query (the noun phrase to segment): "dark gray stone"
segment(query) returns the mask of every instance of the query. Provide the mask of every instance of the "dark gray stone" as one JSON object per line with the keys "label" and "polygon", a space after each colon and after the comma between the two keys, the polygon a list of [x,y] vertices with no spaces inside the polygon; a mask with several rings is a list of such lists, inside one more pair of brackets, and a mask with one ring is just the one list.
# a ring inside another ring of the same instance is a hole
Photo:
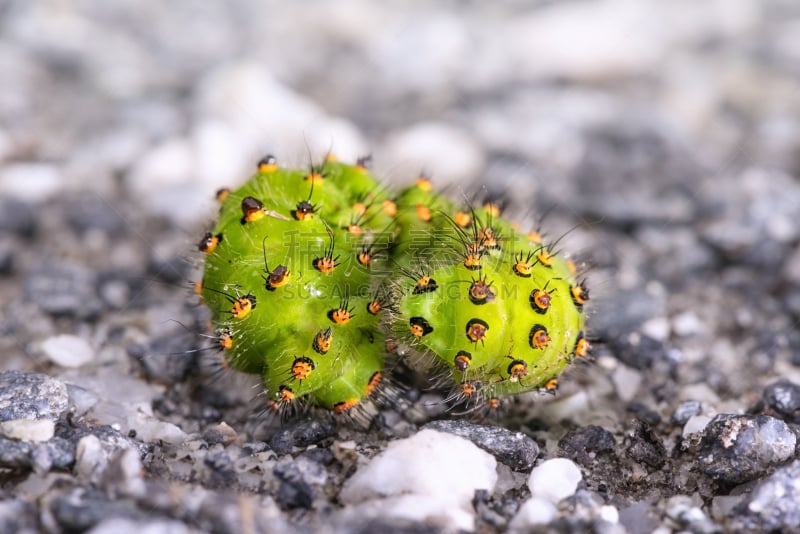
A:
{"label": "dark gray stone", "polygon": [[39,443],[21,442],[0,437],[0,466],[8,469],[25,471],[33,469],[39,472],[45,472],[51,469],[65,470],[71,467],[75,460],[75,445],[66,440],[56,437],[45,443]]}
{"label": "dark gray stone", "polygon": [[97,293],[97,277],[94,272],[83,266],[64,264],[44,264],[30,273],[26,279],[24,285],[25,298],[47,313],[57,316],[70,316],[85,319],[95,319],[103,309],[103,305]]}
{"label": "dark gray stone", "polygon": [[134,344],[127,347],[127,353],[141,365],[149,379],[166,383],[172,383],[179,382],[186,378],[191,370],[196,367],[199,353],[197,350],[203,348],[198,345],[199,340],[204,340],[205,347],[212,347],[215,351],[218,346],[215,341],[204,338],[195,333],[189,332],[180,333],[162,336],[151,340],[146,343]]}
{"label": "dark gray stone", "polygon": [[29,500],[9,500],[0,500],[0,532],[23,534],[32,534],[41,531],[38,519],[38,512],[34,503]]}
{"label": "dark gray stone", "polygon": [[49,502],[49,508],[54,520],[63,531],[70,532],[82,532],[91,528],[107,518],[116,517],[132,519],[143,519],[146,514],[136,509],[134,502],[111,499],[100,491],[78,489],[69,494],[55,497]]}
{"label": "dark gray stone", "polygon": [[800,422],[800,386],[787,380],[782,380],[769,385],[764,389],[763,398],[767,406],[783,419],[789,422],[796,423]]}
{"label": "dark gray stone", "polygon": [[771,475],[757,484],[749,495],[735,510],[736,515],[731,526],[733,531],[748,532],[795,532],[800,530],[800,508],[798,504],[800,500],[800,461],[795,461],[790,464],[778,469]]}
{"label": "dark gray stone", "polygon": [[4,238],[0,237],[0,276],[8,276],[13,274],[15,262],[15,243],[13,239]]}
{"label": "dark gray stone", "polygon": [[752,416],[728,414],[717,415],[706,427],[697,455],[700,468],[709,477],[726,483],[737,484],[749,481],[764,475],[772,468],[791,459],[795,454],[797,439],[795,434],[784,421],[768,416]]}
{"label": "dark gray stone", "polygon": [[679,426],[683,426],[692,416],[700,414],[702,411],[702,403],[694,400],[688,400],[680,403],[671,416],[671,421],[673,425]]}
{"label": "dark gray stone", "polygon": [[332,435],[333,427],[331,423],[327,421],[315,420],[299,421],[283,428],[274,435],[270,441],[270,447],[277,454],[281,455],[290,453],[294,447],[304,448],[310,445],[315,444]]}
{"label": "dark gray stone", "polygon": [[38,225],[38,221],[36,211],[33,206],[20,200],[5,198],[0,200],[0,234],[4,233],[13,234],[19,237],[29,239],[35,236]]}
{"label": "dark gray stone", "polygon": [[605,339],[627,339],[630,333],[635,332],[650,318],[667,316],[666,297],[662,295],[653,295],[639,288],[607,292],[603,297],[592,302],[592,335]]}
{"label": "dark gray stone", "polygon": [[299,508],[306,509],[311,509],[314,499],[314,492],[312,487],[308,483],[301,479],[288,478],[290,479],[281,478],[275,500],[282,508],[291,510]]}
{"label": "dark gray stone", "polygon": [[481,448],[492,454],[499,461],[518,471],[526,471],[531,469],[539,453],[539,447],[533,439],[519,432],[513,432],[503,428],[480,425],[458,420],[440,420],[428,423],[422,428],[426,428],[449,433],[468,439]]}
{"label": "dark gray stone", "polygon": [[84,191],[79,196],[75,196],[64,201],[65,217],[68,223],[76,233],[82,235],[91,230],[98,230],[110,236],[118,237],[123,233],[127,226],[126,222],[120,207],[113,206],[108,199],[102,197],[93,191]]}
{"label": "dark gray stone", "polygon": [[604,126],[586,130],[586,151],[571,181],[578,187],[571,206],[585,214],[625,228],[644,223],[687,223],[695,219],[698,207],[689,189],[680,186],[690,184],[701,176],[702,169],[695,161],[693,155],[661,129],[641,121],[631,120],[611,127]]}
{"label": "dark gray stone", "polygon": [[56,435],[53,439],[61,438],[71,445],[74,449],[80,439],[90,434],[98,438],[106,454],[110,455],[121,449],[134,448],[142,455],[146,452],[147,446],[140,442],[130,438],[124,435],[119,431],[107,425],[97,426],[91,426],[80,423],[67,424],[59,421],[56,425]]}
{"label": "dark gray stone", "polygon": [[67,410],[69,398],[66,384],[42,374],[34,373],[26,373],[13,370],[0,373],[0,421],[5,421],[21,419],[57,419]]}
{"label": "dark gray stone", "polygon": [[32,453],[32,444],[28,442],[21,442],[0,437],[0,466],[13,470],[27,470],[31,468],[33,464]]}
{"label": "dark gray stone", "polygon": [[599,426],[593,425],[571,431],[562,438],[559,442],[559,446],[566,454],[566,456],[582,464],[586,464],[595,461],[598,453],[603,453],[612,452],[616,446],[616,442],[612,433]]}
{"label": "dark gray stone", "polygon": [[607,346],[615,357],[627,365],[636,369],[643,370],[651,368],[654,364],[665,365],[672,367],[678,364],[678,358],[672,348],[660,341],[645,335],[636,334],[627,336],[607,338]]}
{"label": "dark gray stone", "polygon": [[225,450],[221,451],[209,452],[204,459],[204,465],[210,469],[210,475],[207,481],[207,486],[215,488],[233,487],[237,481],[237,475],[235,469],[235,462]]}
{"label": "dark gray stone", "polygon": [[376,533],[387,534],[443,534],[452,532],[452,529],[437,526],[421,522],[416,522],[411,520],[398,518],[370,518],[356,523],[347,523],[339,526],[342,532],[350,532],[353,534],[372,534]]}
{"label": "dark gray stone", "polygon": [[649,425],[642,421],[637,420],[634,424],[633,432],[629,435],[626,441],[626,455],[632,460],[638,463],[646,465],[652,468],[660,469],[666,462],[666,450],[658,435],[653,430]]}
{"label": "dark gray stone", "polygon": [[276,499],[279,505],[286,509],[302,508],[307,509],[311,508],[314,501],[315,492],[314,488],[319,486],[325,482],[327,475],[323,466],[307,458],[300,457],[294,460],[283,462],[275,466],[273,473],[280,481]]}

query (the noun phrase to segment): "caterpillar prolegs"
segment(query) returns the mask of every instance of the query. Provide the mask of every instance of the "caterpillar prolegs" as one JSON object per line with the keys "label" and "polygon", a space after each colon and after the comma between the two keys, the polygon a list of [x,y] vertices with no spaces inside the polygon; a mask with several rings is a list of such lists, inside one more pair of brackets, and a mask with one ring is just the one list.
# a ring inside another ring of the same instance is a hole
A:
{"label": "caterpillar prolegs", "polygon": [[501,216],[495,206],[459,208],[454,202],[434,192],[425,178],[394,195],[371,174],[364,159],[351,166],[329,157],[320,165],[305,170],[281,168],[271,155],[259,162],[256,174],[237,190],[219,190],[220,212],[216,226],[200,240],[198,247],[206,256],[200,294],[209,308],[228,367],[261,376],[271,405],[278,408],[303,403],[345,413],[371,395],[382,380],[388,345],[400,341],[433,355],[439,375],[444,370],[452,379],[454,401],[489,400],[541,388],[554,390],[556,377],[574,357],[588,354],[582,307],[589,297],[585,284],[577,281],[572,266],[543,243],[536,233],[523,235]]}

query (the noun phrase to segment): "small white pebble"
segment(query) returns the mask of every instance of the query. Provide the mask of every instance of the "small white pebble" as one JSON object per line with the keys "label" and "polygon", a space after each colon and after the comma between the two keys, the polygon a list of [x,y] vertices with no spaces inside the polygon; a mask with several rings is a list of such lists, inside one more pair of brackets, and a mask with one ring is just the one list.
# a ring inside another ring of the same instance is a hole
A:
{"label": "small white pebble", "polygon": [[0,424],[0,433],[9,438],[23,441],[40,442],[44,442],[50,440],[54,435],[55,426],[53,421],[48,419],[36,420],[24,419],[5,421]]}
{"label": "small white pebble", "polygon": [[180,444],[187,440],[187,434],[177,426],[171,423],[159,420],[140,411],[128,417],[128,426],[136,431],[137,438],[145,442],[149,442],[159,440],[174,444]]}
{"label": "small white pebble", "polygon": [[692,434],[698,433],[703,431],[712,419],[712,418],[706,415],[694,415],[689,418],[684,426],[682,432],[682,436],[686,437]]}
{"label": "small white pebble", "polygon": [[672,321],[672,329],[677,336],[684,337],[692,336],[701,333],[703,330],[703,324],[694,312],[688,311],[675,316]]}
{"label": "small white pebble", "polygon": [[82,338],[77,336],[64,334],[50,337],[43,341],[41,345],[41,349],[47,358],[54,363],[60,366],[74,368],[79,367],[92,361],[95,355],[94,351],[87,341]]}
{"label": "small white pebble", "polygon": [[555,504],[561,500],[574,494],[582,477],[579,467],[573,461],[563,458],[555,458],[541,463],[532,470],[528,483],[532,496],[546,499]]}
{"label": "small white pebble", "polygon": [[104,470],[107,464],[107,455],[104,450],[100,441],[95,435],[90,434],[85,436],[79,440],[76,448],[75,473],[80,476],[90,479]]}
{"label": "small white pebble", "polygon": [[625,402],[629,402],[635,399],[642,381],[642,376],[640,372],[624,365],[620,364],[614,371],[611,378],[620,399]]}
{"label": "small white pebble", "polygon": [[125,490],[128,495],[143,496],[146,492],[146,486],[143,477],[143,468],[139,452],[133,447],[123,451],[121,456],[118,458],[120,469],[123,475]]}
{"label": "small white pebble", "polygon": [[557,515],[557,508],[551,501],[543,498],[532,497],[523,503],[509,525],[509,532],[528,532],[531,526],[549,523]]}
{"label": "small white pebble", "polygon": [[52,197],[62,190],[64,181],[62,171],[55,165],[44,163],[26,163],[7,164],[0,172],[0,196],[16,197],[31,202],[40,202]]}
{"label": "small white pebble", "polygon": [[616,525],[619,521],[619,513],[616,507],[609,505],[605,505],[600,508],[599,516],[605,521]]}
{"label": "small white pebble", "polygon": [[664,341],[668,338],[670,331],[670,324],[666,317],[655,317],[645,322],[641,327],[642,332],[652,338],[660,341]]}
{"label": "small white pebble", "polygon": [[[462,525],[469,522],[464,519],[475,516],[472,501],[476,489],[492,490],[497,482],[496,459],[464,438],[432,430],[426,429],[408,438],[395,441],[389,444],[387,449],[358,470],[345,484],[338,497],[345,504],[364,505],[372,501],[371,508],[378,507],[383,514],[395,517],[413,518],[408,515],[414,511],[413,519],[421,521],[448,518]],[[406,504],[401,509],[374,502],[383,498]],[[426,506],[407,506],[412,495]],[[369,513],[366,507],[362,513]]]}

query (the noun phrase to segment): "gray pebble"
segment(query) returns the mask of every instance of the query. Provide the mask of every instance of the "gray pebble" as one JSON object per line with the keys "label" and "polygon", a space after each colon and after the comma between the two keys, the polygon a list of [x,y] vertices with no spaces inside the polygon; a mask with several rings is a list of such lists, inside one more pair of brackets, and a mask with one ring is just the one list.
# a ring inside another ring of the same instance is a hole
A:
{"label": "gray pebble", "polygon": [[619,516],[620,522],[628,531],[633,533],[642,532],[653,532],[658,525],[653,504],[645,501],[639,501],[619,510]]}
{"label": "gray pebble", "polygon": [[626,444],[626,455],[635,462],[657,469],[663,467],[666,462],[666,449],[656,433],[646,423],[637,420],[634,424],[633,432],[629,435]]}
{"label": "gray pebble", "polygon": [[492,454],[499,461],[518,471],[526,471],[531,469],[539,453],[539,447],[533,439],[519,432],[513,432],[503,428],[480,425],[458,420],[440,420],[428,423],[422,428],[426,428],[449,433],[468,439],[481,448]]}
{"label": "gray pebble", "polygon": [[234,486],[237,481],[237,475],[235,469],[235,463],[226,450],[210,452],[204,457],[204,465],[210,469],[210,475],[206,483],[210,488],[221,488]]}
{"label": "gray pebble", "polygon": [[685,425],[689,418],[695,415],[699,415],[702,411],[702,404],[700,401],[688,400],[680,403],[673,413],[670,420],[673,425],[680,426]]}
{"label": "gray pebble", "polygon": [[680,530],[698,534],[714,534],[722,532],[722,527],[711,520],[703,511],[700,507],[699,503],[695,503],[692,498],[684,495],[677,495],[668,499],[666,506],[666,515]]}
{"label": "gray pebble", "polygon": [[14,533],[19,534],[31,534],[40,532],[38,514],[35,504],[29,500],[15,500],[10,499],[0,501],[0,532]]}
{"label": "gray pebble", "polygon": [[406,519],[394,517],[389,517],[385,518],[370,518],[357,522],[345,522],[339,526],[340,531],[355,534],[372,534],[376,533],[391,534],[444,534],[453,531],[440,526],[434,525]]}
{"label": "gray pebble", "polygon": [[69,494],[54,497],[49,503],[49,510],[61,530],[71,532],[75,531],[82,532],[91,528],[107,518],[112,517],[136,519],[144,519],[144,513],[137,510],[132,501],[112,499],[101,491],[78,489]]}
{"label": "gray pebble", "polygon": [[6,439],[0,436],[0,466],[13,470],[29,470],[33,465],[32,452],[33,448],[32,443]]}
{"label": "gray pebble", "polygon": [[47,313],[58,316],[72,316],[84,319],[90,319],[96,317],[103,309],[102,303],[97,294],[97,278],[94,272],[83,266],[64,264],[44,264],[29,274],[24,283],[25,298]]}
{"label": "gray pebble", "polygon": [[[185,378],[192,369],[196,368],[199,352],[190,352],[200,348],[198,342],[205,339],[192,332],[185,332],[162,336],[150,340],[146,343],[134,344],[127,347],[127,354],[136,360],[144,369],[148,379],[166,383],[179,382]],[[211,341],[206,340],[204,346],[211,346]]]}
{"label": "gray pebble", "polygon": [[698,208],[691,195],[678,186],[690,183],[700,177],[701,169],[689,152],[674,142],[667,133],[653,126],[633,121],[627,123],[618,123],[611,127],[605,126],[591,129],[586,132],[586,150],[573,178],[577,188],[577,207],[585,214],[600,217],[609,222],[626,227],[643,223],[666,222],[672,224],[692,221]]}
{"label": "gray pebble", "polygon": [[8,421],[20,419],[57,419],[66,411],[68,404],[68,391],[66,385],[59,381],[38,373],[27,373],[13,370],[0,373],[0,421]]}
{"label": "gray pebble", "polygon": [[11,470],[22,471],[33,469],[41,473],[53,469],[65,470],[71,467],[75,460],[75,445],[66,440],[56,437],[45,443],[35,444],[6,439],[0,436],[0,466]]}
{"label": "gray pebble", "polygon": [[743,503],[736,507],[736,515],[731,526],[736,531],[782,532],[797,531],[800,527],[800,508],[798,504],[800,500],[800,461],[795,461],[790,464],[778,469],[771,475],[758,483]]}
{"label": "gray pebble", "polygon": [[45,447],[47,448],[52,468],[64,470],[72,466],[75,461],[75,445],[66,439],[56,436],[44,444],[38,445],[38,447]]}
{"label": "gray pebble", "polygon": [[800,386],[787,380],[782,380],[769,385],[764,389],[763,398],[767,406],[783,419],[789,422],[796,423],[800,422],[800,390]]}
{"label": "gray pebble", "polygon": [[60,424],[56,426],[56,439],[61,439],[69,443],[74,451],[78,443],[85,436],[91,435],[99,439],[100,443],[107,454],[111,454],[122,449],[134,448],[142,455],[146,452],[146,445],[142,443],[125,436],[117,430],[107,425],[97,426],[91,426],[79,423],[70,425]]}
{"label": "gray pebble", "polygon": [[5,233],[28,239],[34,237],[38,226],[38,223],[35,209],[29,204],[20,200],[5,198],[0,200],[0,234]]}
{"label": "gray pebble", "polygon": [[306,420],[297,422],[281,429],[274,435],[270,441],[270,447],[276,454],[281,455],[290,453],[294,447],[304,448],[310,445],[315,444],[332,435],[333,427],[330,422],[317,420]]}
{"label": "gray pebble", "polygon": [[615,291],[592,303],[592,331],[596,336],[606,339],[624,339],[632,332],[636,332],[643,323],[652,318],[666,316],[666,297],[662,295],[654,295],[641,289]]}
{"label": "gray pebble", "polygon": [[771,468],[794,457],[797,439],[795,433],[781,420],[768,416],[753,416],[726,414],[717,415],[706,427],[698,452],[698,460],[701,470],[707,475],[722,482],[738,484],[760,477]]}
{"label": "gray pebble", "polygon": [[8,276],[14,273],[15,257],[15,250],[18,246],[13,239],[0,237],[0,276]]}
{"label": "gray pebble", "polygon": [[598,453],[610,452],[614,450],[616,442],[612,433],[601,427],[594,425],[590,425],[583,428],[574,430],[565,435],[558,443],[559,447],[565,452],[567,457],[576,461],[582,464],[590,463],[596,459]]}
{"label": "gray pebble", "polygon": [[276,499],[279,505],[286,509],[305,508],[311,508],[314,500],[314,487],[323,484],[327,478],[327,474],[323,466],[307,458],[299,457],[297,459],[280,463],[274,468],[273,472],[280,481]]}
{"label": "gray pebble", "polygon": [[625,335],[618,337],[608,338],[608,346],[615,357],[627,365],[636,369],[643,370],[648,369],[655,364],[673,366],[677,364],[674,350],[666,344],[649,336],[637,334]]}
{"label": "gray pebble", "polygon": [[102,197],[98,194],[93,192],[84,192],[79,196],[64,200],[65,218],[74,231],[80,235],[85,234],[91,230],[98,230],[110,236],[119,237],[127,227],[120,209],[113,206],[108,199]]}

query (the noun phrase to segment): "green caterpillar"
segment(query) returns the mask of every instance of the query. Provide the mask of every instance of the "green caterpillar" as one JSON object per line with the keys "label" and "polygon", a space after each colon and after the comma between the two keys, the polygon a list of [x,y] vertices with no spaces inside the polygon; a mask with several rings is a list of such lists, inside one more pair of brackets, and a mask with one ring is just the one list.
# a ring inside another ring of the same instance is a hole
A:
{"label": "green caterpillar", "polygon": [[282,169],[271,156],[260,161],[257,174],[236,191],[222,190],[217,194],[222,206],[217,224],[198,244],[207,259],[199,293],[214,313],[214,323],[228,366],[239,371],[261,374],[271,407],[286,409],[300,402],[341,413],[359,405],[382,381],[387,348],[402,340],[431,355],[456,389],[449,401],[487,400],[491,406],[498,398],[540,388],[554,390],[557,376],[573,357],[587,355],[588,345],[583,334],[583,305],[589,296],[585,284],[576,282],[574,268],[543,245],[537,233],[522,235],[491,206],[460,210],[453,202],[432,192],[430,182],[424,178],[392,198],[367,168],[365,159],[352,166],[328,157],[323,165],[305,171]]}
{"label": "green caterpillar", "polygon": [[201,290],[202,300],[214,311],[215,324],[229,366],[239,371],[261,374],[272,407],[285,407],[302,398],[311,404],[338,412],[347,411],[368,396],[381,380],[385,354],[385,335],[379,327],[382,302],[374,273],[387,270],[379,252],[387,247],[389,239],[379,232],[391,223],[394,203],[381,193],[381,186],[361,161],[355,167],[328,160],[323,166],[305,171],[280,169],[272,156],[260,161],[257,174],[236,191],[221,190],[217,197],[223,202],[215,229],[204,236],[198,247],[207,255]]}
{"label": "green caterpillar", "polygon": [[[499,210],[492,204],[468,211],[455,211],[451,203],[431,193],[427,182],[418,182],[417,187],[406,190],[397,201],[399,212],[414,210],[423,216],[408,219],[409,225],[403,230],[407,237],[430,234],[440,249],[415,251],[426,254],[427,266],[408,273],[396,287],[400,298],[393,329],[395,335],[434,355],[439,366],[455,379],[455,388],[449,400],[462,403],[482,398],[494,406],[500,398],[541,388],[553,392],[558,385],[557,376],[573,358],[586,356],[590,347],[584,335],[583,306],[590,297],[585,282],[577,282],[574,265],[555,255],[535,231],[524,236],[510,223],[499,216]],[[436,221],[432,206],[443,206]]]}

